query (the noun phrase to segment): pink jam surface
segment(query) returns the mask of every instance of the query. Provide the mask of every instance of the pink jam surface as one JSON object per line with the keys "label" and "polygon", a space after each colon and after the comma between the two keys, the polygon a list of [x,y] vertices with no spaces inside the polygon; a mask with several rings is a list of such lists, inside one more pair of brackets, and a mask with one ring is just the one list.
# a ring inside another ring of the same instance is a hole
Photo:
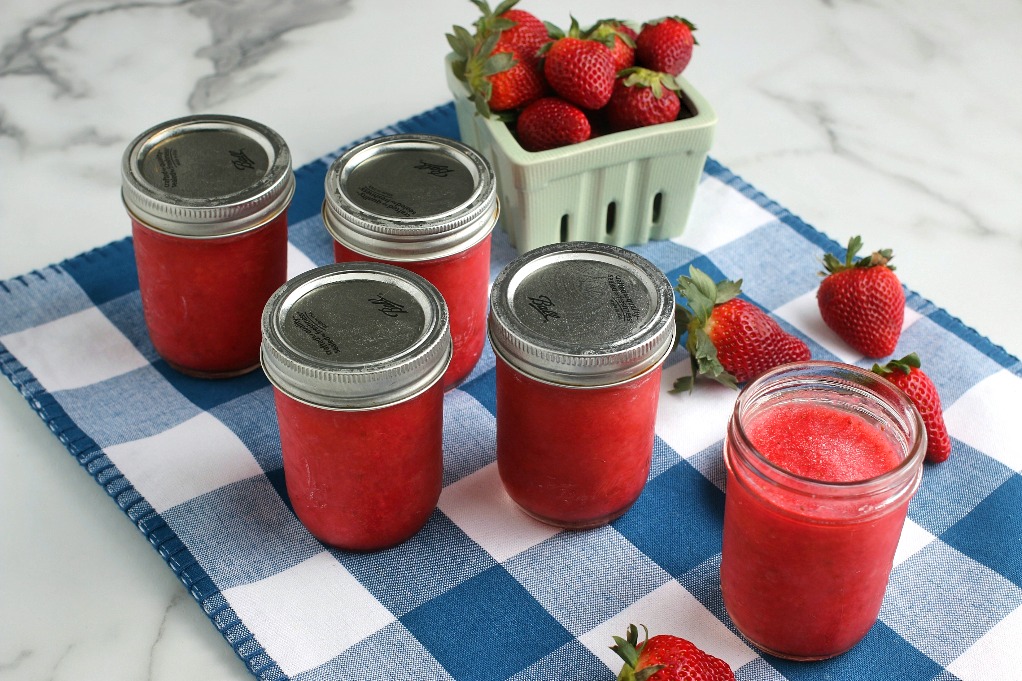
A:
{"label": "pink jam surface", "polygon": [[350,250],[335,241],[334,246],[335,261],[340,262],[361,261],[388,262],[418,274],[434,285],[438,289],[448,305],[453,346],[453,358],[443,378],[445,389],[454,387],[464,380],[474,367],[482,353],[486,338],[486,331],[491,237],[487,236],[483,241],[462,252],[443,258],[411,262],[378,260]]}
{"label": "pink jam surface", "polygon": [[287,217],[283,212],[268,224],[236,236],[201,239],[178,237],[157,232],[133,221],[133,239],[144,315],[151,340],[158,353],[174,368],[188,374],[204,377],[223,377],[241,374],[258,367],[261,338],[261,314],[266,301],[287,279]]}
{"label": "pink jam surface", "polygon": [[366,551],[393,547],[422,529],[436,505],[441,491],[443,470],[442,437],[443,385],[439,382],[412,399],[379,409],[360,411],[327,410],[299,402],[274,389],[282,449],[286,488],[296,515],[312,534],[326,544],[347,550]]}
{"label": "pink jam surface", "polygon": [[[908,500],[877,516],[863,518],[855,505],[827,521],[812,518],[813,501],[769,487],[752,492],[738,477],[743,473],[729,462],[727,479],[721,581],[725,605],[735,625],[751,641],[771,654],[798,659],[816,659],[834,656],[851,648],[868,632],[878,615],[906,514]],[[793,473],[822,481],[857,481],[874,477],[895,467],[902,458],[893,444],[861,416],[828,406],[787,404],[771,407],[754,422],[745,424],[749,438],[768,459]],[[733,461],[732,443],[728,442],[728,458]]]}
{"label": "pink jam surface", "polygon": [[645,485],[650,470],[661,367],[627,383],[613,387],[579,389],[554,386],[525,377],[498,357],[496,368],[496,440],[498,469],[507,494],[527,513],[544,522],[577,530],[602,525],[622,515],[636,501]]}

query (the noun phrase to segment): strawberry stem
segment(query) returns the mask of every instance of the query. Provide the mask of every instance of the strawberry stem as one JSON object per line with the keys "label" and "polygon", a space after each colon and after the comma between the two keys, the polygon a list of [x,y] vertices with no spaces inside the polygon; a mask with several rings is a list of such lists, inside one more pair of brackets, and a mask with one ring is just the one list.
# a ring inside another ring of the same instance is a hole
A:
{"label": "strawberry stem", "polygon": [[891,360],[885,365],[874,364],[872,371],[878,375],[885,376],[897,371],[901,371],[908,376],[913,368],[917,369],[921,369],[921,361],[917,353],[913,352],[898,360]]}
{"label": "strawberry stem", "polygon": [[732,281],[726,279],[716,283],[705,273],[693,266],[689,267],[689,276],[680,275],[676,288],[691,310],[678,305],[676,311],[679,334],[684,330],[689,334],[685,345],[689,352],[692,376],[678,379],[670,392],[691,391],[694,386],[694,378],[701,373],[726,386],[737,389],[737,379],[725,369],[719,360],[716,348],[704,329],[715,307],[736,297],[740,293],[742,280]]}
{"label": "strawberry stem", "polygon": [[614,635],[616,645],[609,647],[624,660],[625,664],[618,676],[618,681],[644,681],[665,667],[662,665],[653,665],[645,667],[640,670],[635,669],[639,663],[639,653],[649,640],[648,628],[644,625],[640,625],[644,631],[644,639],[642,643],[638,644],[638,628],[633,624],[628,625],[625,639]]}
{"label": "strawberry stem", "polygon": [[863,244],[861,237],[857,235],[851,238],[848,245],[844,263],[831,253],[826,253],[823,257],[824,270],[818,274],[825,277],[834,273],[855,268],[864,268],[880,266],[884,266],[893,271],[897,268],[888,263],[894,257],[892,249],[882,249],[874,252],[867,257],[856,259],[856,256],[861,249]]}

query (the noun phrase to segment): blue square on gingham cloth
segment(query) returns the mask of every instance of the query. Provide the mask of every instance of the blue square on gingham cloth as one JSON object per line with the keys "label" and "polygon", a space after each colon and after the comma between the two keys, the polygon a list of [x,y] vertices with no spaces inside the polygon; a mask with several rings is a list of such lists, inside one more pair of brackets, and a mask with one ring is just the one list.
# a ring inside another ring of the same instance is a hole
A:
{"label": "blue square on gingham cloth", "polygon": [[[1008,428],[1022,399],[1021,363],[933,304],[910,292],[899,353],[918,351],[940,391],[955,449],[948,463],[926,468],[921,489],[913,501],[879,621],[859,646],[835,660],[801,665],[761,656],[738,637],[724,611],[718,582],[723,495],[722,435],[736,393],[715,385],[702,385],[692,396],[666,394],[688,365],[677,352],[665,367],[651,479],[635,507],[608,527],[569,533],[533,521],[515,509],[501,487],[494,460],[494,357],[488,349],[468,380],[445,397],[444,488],[438,507],[418,536],[388,551],[360,554],[325,548],[295,519],[286,495],[270,388],[260,372],[218,383],[191,379],[173,372],[156,356],[145,330],[129,238],[0,284],[0,367],[63,443],[155,546],[254,675],[261,679],[613,679],[618,665],[608,645],[631,621],[680,635],[728,661],[742,679],[1015,679],[1022,662],[1022,449]],[[839,246],[711,159],[706,166],[687,230],[680,238],[632,247],[674,278],[694,264],[717,277],[744,278],[744,295],[810,344],[814,356],[870,366],[821,324],[815,301],[820,257]],[[290,274],[332,261],[332,243],[319,217],[325,171],[339,151],[298,169],[290,232]],[[425,132],[458,136],[450,103],[377,133]],[[498,231],[491,270],[493,276],[516,254]]]}

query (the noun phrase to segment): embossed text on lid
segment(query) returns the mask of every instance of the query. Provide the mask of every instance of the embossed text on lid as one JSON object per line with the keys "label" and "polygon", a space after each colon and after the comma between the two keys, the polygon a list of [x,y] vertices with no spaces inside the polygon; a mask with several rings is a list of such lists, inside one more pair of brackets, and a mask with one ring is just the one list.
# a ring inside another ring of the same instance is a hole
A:
{"label": "embossed text on lid", "polygon": [[615,246],[585,242],[575,242],[542,247],[517,258],[499,274],[491,290],[490,337],[496,351],[519,370],[542,380],[573,385],[602,385],[622,381],[644,372],[666,357],[674,343],[674,293],[665,275],[644,258]]}
{"label": "embossed text on lid", "polygon": [[325,178],[324,222],[334,239],[351,250],[386,260],[417,260],[437,258],[462,251],[482,240],[492,231],[498,216],[495,176],[488,162],[475,150],[457,141],[432,135],[403,134],[375,138],[353,148],[334,161]]}
{"label": "embossed text on lid", "polygon": [[294,179],[288,147],[279,135],[265,126],[243,118],[215,115],[196,115],[173,120],[153,127],[138,136],[126,149],[122,162],[122,195],[128,210],[146,226],[186,237],[213,237],[245,231],[270,219],[286,208],[294,191]]}
{"label": "embossed text on lid", "polygon": [[447,308],[437,289],[417,275],[390,265],[371,263],[341,263],[314,269],[289,281],[271,297],[264,310],[262,360],[265,373],[278,388],[297,399],[326,408],[363,409],[405,400],[436,382],[447,368],[452,350]]}

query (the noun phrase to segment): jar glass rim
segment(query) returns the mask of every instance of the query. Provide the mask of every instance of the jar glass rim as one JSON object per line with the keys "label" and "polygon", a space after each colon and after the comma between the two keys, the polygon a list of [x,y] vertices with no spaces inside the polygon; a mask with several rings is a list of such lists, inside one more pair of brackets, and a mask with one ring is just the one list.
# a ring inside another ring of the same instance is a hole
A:
{"label": "jar glass rim", "polygon": [[[858,496],[870,496],[905,485],[914,477],[918,478],[926,447],[925,431],[921,416],[912,402],[902,390],[879,375],[855,365],[823,360],[811,360],[804,362],[784,364],[765,373],[746,385],[738,395],[729,423],[727,437],[737,439],[744,451],[748,452],[752,470],[757,476],[783,488],[800,493],[810,491],[817,497],[848,499]],[[907,451],[896,466],[874,477],[851,481],[825,481],[791,472],[770,460],[752,444],[743,426],[743,419],[753,407],[756,399],[762,397],[767,390],[786,380],[793,388],[804,384],[814,378],[819,386],[827,386],[847,392],[868,392],[885,407],[903,433]],[[875,387],[881,388],[884,394],[877,394]]]}

